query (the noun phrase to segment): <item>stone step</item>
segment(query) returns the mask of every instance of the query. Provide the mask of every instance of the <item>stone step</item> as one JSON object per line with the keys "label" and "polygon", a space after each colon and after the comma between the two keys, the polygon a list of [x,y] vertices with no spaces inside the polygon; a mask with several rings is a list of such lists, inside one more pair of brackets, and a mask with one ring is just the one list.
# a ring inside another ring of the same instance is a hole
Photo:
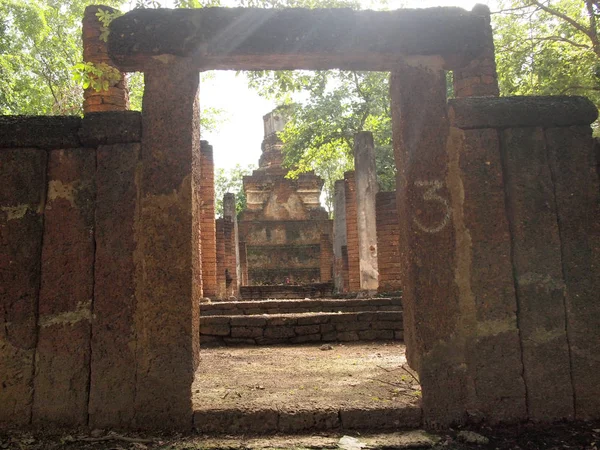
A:
{"label": "stone step", "polygon": [[298,285],[262,285],[240,286],[240,294],[241,298],[246,300],[255,299],[293,299],[314,298],[325,298],[332,295],[333,291],[333,285],[330,281],[329,283],[318,283]]}
{"label": "stone step", "polygon": [[339,342],[389,340],[403,340],[402,311],[362,311],[360,312],[320,312],[285,314],[202,316],[200,320],[200,339],[202,347],[218,346],[295,344],[321,342]]}
{"label": "stone step", "polygon": [[322,409],[250,408],[235,408],[203,409],[194,411],[194,426],[197,432],[209,434],[246,434],[286,433],[290,434],[306,432],[321,432],[333,430],[389,430],[412,429],[420,427],[422,420],[422,412],[420,406],[408,405],[402,407],[384,406],[366,408],[346,407]]}
{"label": "stone step", "polygon": [[207,303],[200,305],[201,316],[230,315],[280,314],[318,312],[349,312],[372,311],[402,311],[401,298],[393,298],[338,299],[306,299],[278,300],[236,301]]}

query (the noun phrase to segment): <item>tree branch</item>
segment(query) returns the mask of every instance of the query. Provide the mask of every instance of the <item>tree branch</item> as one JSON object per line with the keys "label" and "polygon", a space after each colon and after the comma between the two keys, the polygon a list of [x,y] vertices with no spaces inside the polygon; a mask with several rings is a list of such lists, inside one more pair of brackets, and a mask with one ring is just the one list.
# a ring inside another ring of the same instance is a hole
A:
{"label": "tree branch", "polygon": [[533,4],[537,5],[539,8],[548,13],[563,20],[568,23],[579,31],[587,35],[591,40],[592,38],[590,32],[591,30],[586,27],[567,15],[555,9],[550,7],[543,4],[537,0],[531,0]]}
{"label": "tree branch", "polygon": [[530,41],[551,41],[562,42],[567,43],[575,47],[584,49],[593,50],[591,46],[584,44],[578,43],[572,40],[563,37],[555,36],[550,36],[546,37],[537,37],[524,39]]}

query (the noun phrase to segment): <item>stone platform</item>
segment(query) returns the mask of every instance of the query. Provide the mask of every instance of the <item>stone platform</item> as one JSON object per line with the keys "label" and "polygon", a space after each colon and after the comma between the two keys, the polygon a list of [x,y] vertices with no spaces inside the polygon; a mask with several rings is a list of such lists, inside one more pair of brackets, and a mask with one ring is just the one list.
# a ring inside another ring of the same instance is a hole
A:
{"label": "stone platform", "polygon": [[403,323],[400,299],[384,298],[369,298],[365,299],[319,299],[224,302],[201,305],[200,338],[202,347],[221,346],[294,344],[312,342],[339,342],[389,340],[403,340]]}
{"label": "stone platform", "polygon": [[192,390],[192,398],[194,409],[194,426],[198,432],[210,434],[296,433],[335,430],[395,430],[419,427],[421,423],[420,386],[409,374],[404,355],[404,344],[395,342],[370,342],[366,343],[333,344],[330,350],[321,350],[321,344],[294,346],[202,349],[200,353],[200,363]]}

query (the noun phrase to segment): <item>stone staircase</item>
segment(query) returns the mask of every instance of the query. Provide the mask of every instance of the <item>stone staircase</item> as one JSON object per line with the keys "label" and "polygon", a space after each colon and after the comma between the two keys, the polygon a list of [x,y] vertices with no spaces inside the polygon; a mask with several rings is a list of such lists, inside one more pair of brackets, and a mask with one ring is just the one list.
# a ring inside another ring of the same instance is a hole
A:
{"label": "stone staircase", "polygon": [[290,344],[387,340],[403,340],[402,308],[400,297],[384,298],[338,299],[289,299],[215,302],[201,305],[200,338],[202,347]]}

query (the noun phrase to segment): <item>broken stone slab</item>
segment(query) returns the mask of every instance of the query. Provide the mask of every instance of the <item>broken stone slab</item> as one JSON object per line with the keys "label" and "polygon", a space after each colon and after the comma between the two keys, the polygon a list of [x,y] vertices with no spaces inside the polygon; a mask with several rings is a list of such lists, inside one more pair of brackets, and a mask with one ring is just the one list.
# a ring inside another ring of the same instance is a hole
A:
{"label": "broken stone slab", "polygon": [[399,56],[424,55],[443,55],[448,66],[462,67],[482,51],[489,26],[481,15],[454,6],[423,9],[405,9],[393,11],[355,11],[348,9],[288,9],[212,8],[171,10],[167,9],[140,9],[132,11],[112,21],[108,41],[109,55],[123,71],[143,70],[147,66],[169,61],[169,55],[193,58],[195,65],[203,70],[224,69],[249,70],[282,69],[311,69],[392,70]]}

